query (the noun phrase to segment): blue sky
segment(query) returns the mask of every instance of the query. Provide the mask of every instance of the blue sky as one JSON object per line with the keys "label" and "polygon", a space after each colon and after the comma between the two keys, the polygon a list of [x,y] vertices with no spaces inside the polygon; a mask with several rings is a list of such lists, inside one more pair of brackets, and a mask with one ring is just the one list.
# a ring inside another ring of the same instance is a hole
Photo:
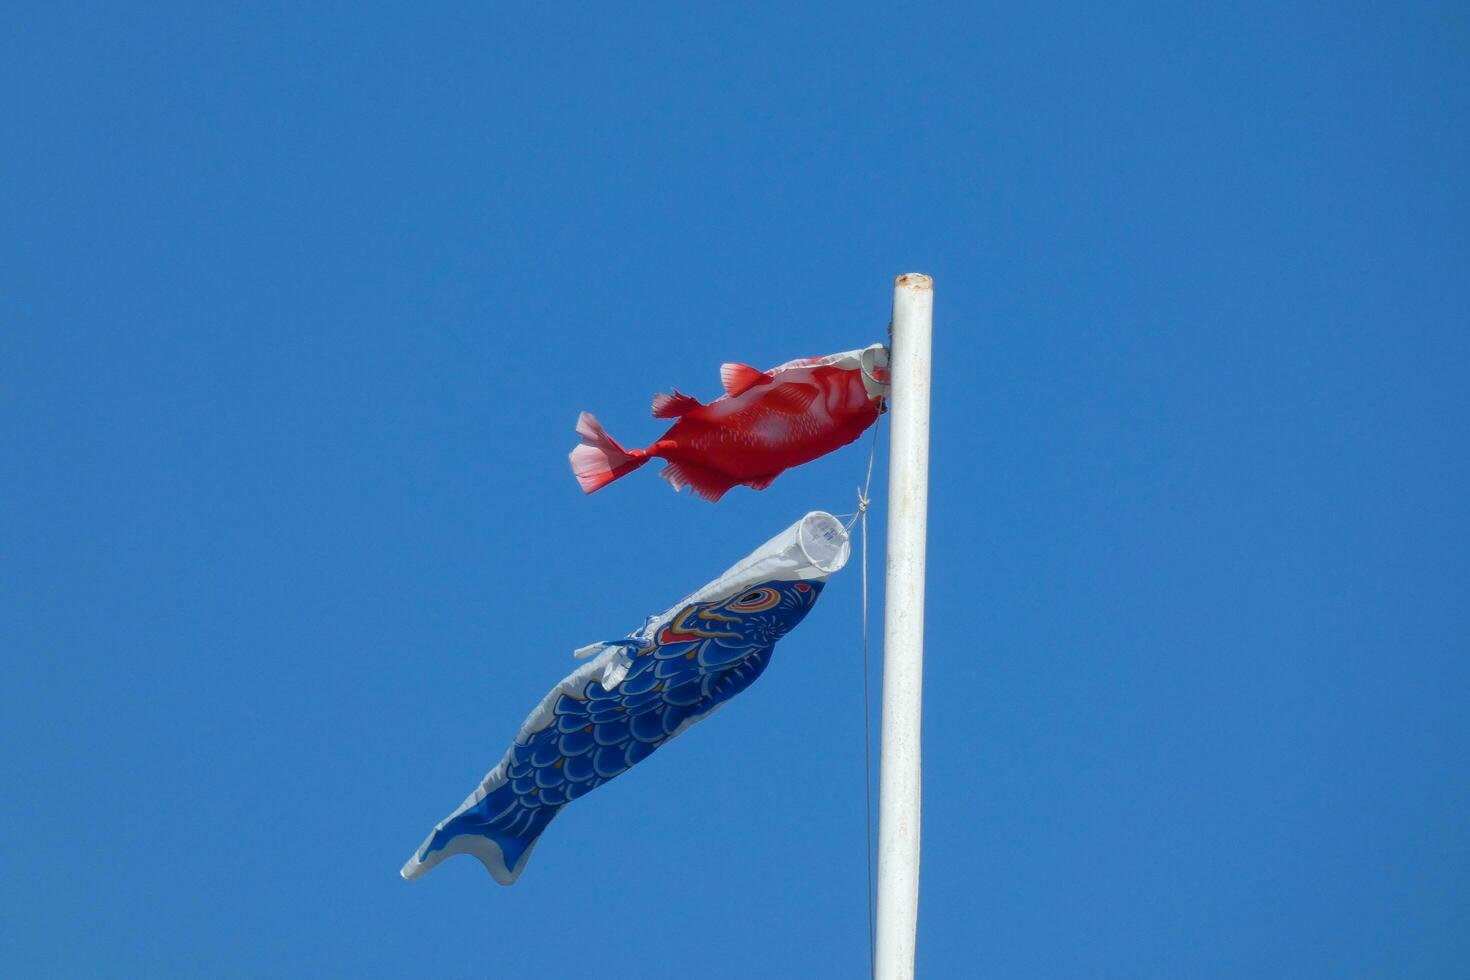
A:
{"label": "blue sky", "polygon": [[671,386],[712,398],[722,360],[768,365],[881,340],[895,273],[924,270],[937,278],[921,970],[926,977],[1452,977],[1469,963],[1470,547],[1467,519],[1470,24],[1461,4],[1409,4],[792,6],[785,4],[617,6],[157,5],[20,5],[1,14],[0,448],[8,462],[0,530],[0,631],[7,653],[0,717],[8,871],[0,882],[0,964],[8,975],[193,975],[854,977],[866,969],[858,572],[843,571],[754,688],[653,759],[564,812],[512,890],[463,857],[410,885],[396,871],[427,830],[473,787],[580,645],[630,630],[809,509],[849,510],[865,456],[855,447],[716,506],[674,494],[649,470],[585,499],[566,470],[576,412],[587,407],[630,444],[656,437],[648,396]]}

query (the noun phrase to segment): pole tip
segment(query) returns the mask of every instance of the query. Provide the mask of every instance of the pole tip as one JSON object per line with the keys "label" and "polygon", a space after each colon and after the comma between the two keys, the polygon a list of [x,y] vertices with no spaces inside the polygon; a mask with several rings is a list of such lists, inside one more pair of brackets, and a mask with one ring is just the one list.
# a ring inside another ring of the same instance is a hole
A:
{"label": "pole tip", "polygon": [[921,289],[932,289],[933,281],[930,276],[920,273],[905,273],[895,278],[895,286],[904,288]]}

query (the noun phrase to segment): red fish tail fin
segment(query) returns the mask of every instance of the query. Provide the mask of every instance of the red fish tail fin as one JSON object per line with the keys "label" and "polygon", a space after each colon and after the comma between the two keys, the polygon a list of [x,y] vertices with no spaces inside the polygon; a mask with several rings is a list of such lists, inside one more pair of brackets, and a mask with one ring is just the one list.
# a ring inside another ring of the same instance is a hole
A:
{"label": "red fish tail fin", "polygon": [[645,464],[649,458],[642,451],[627,451],[611,437],[592,414],[584,411],[579,416],[576,427],[582,443],[571,451],[569,458],[573,472],[584,493],[589,494]]}

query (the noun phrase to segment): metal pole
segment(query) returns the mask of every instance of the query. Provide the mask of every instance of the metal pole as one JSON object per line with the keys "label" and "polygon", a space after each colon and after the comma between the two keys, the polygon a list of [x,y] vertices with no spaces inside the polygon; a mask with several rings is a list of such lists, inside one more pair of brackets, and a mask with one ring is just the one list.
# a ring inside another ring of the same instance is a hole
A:
{"label": "metal pole", "polygon": [[889,476],[879,803],[878,888],[875,970],[876,980],[910,980],[914,975],[920,857],[922,676],[933,284],[929,276],[912,272],[896,278],[892,316]]}

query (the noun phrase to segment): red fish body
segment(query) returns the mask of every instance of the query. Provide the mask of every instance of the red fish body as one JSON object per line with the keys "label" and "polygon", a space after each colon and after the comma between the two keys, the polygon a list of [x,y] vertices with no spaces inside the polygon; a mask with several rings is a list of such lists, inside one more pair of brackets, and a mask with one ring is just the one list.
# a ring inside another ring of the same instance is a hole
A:
{"label": "red fish body", "polygon": [[762,490],[784,471],[851,443],[878,418],[887,389],[887,350],[878,345],[823,358],[792,361],[764,373],[743,364],[723,364],[720,375],[727,394],[706,405],[683,393],[657,394],[651,408],[656,418],[677,418],[675,424],[658,440],[645,449],[626,450],[611,438],[591,414],[583,411],[576,428],[583,441],[570,455],[572,469],[585,493],[591,493],[659,456],[667,461],[660,475],[678,490],[688,485],[695,494],[713,502],[738,483]]}

